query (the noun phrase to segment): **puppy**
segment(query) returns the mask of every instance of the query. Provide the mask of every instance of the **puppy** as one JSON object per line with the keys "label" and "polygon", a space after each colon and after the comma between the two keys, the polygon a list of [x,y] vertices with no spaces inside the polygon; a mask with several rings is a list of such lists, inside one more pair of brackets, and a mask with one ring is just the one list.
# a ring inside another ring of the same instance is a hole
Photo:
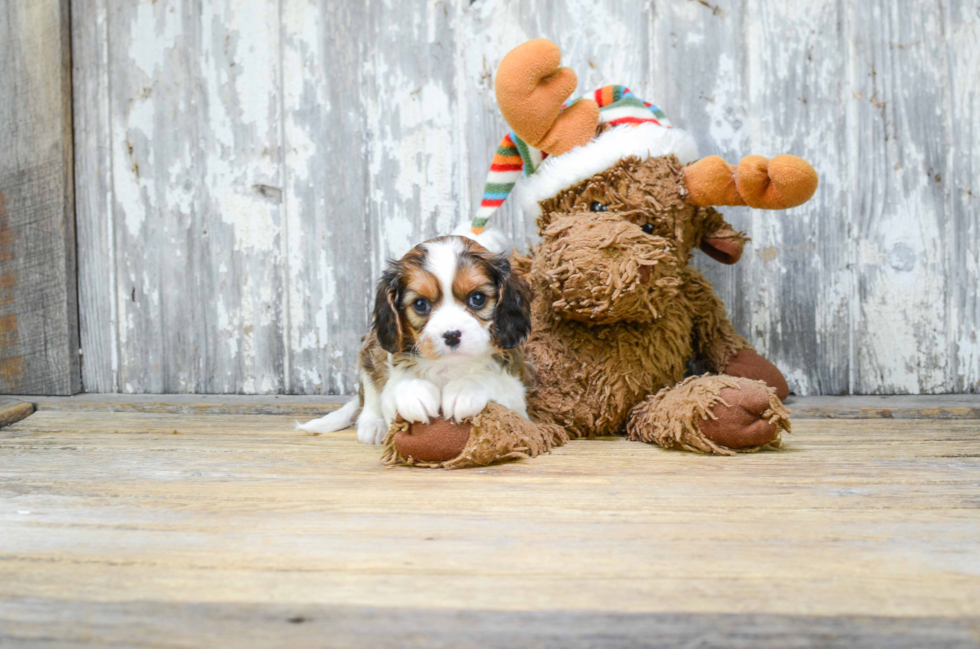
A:
{"label": "puppy", "polygon": [[480,413],[491,400],[526,417],[525,386],[526,371],[521,344],[530,333],[530,288],[524,280],[514,274],[505,256],[492,254],[477,242],[462,236],[445,236],[418,245],[397,262],[391,262],[378,284],[372,330],[366,337],[359,355],[359,395],[337,411],[298,427],[309,432],[333,432],[350,426],[356,416],[359,442],[379,445],[397,415],[410,422],[427,422],[436,417],[461,421]]}

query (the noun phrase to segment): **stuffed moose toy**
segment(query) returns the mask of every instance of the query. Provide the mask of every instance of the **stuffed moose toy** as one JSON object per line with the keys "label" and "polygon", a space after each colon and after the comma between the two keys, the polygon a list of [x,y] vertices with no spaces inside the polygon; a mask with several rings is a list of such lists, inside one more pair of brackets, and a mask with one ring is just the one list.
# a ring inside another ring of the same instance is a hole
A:
{"label": "stuffed moose toy", "polygon": [[[543,39],[526,42],[509,53],[500,64],[495,84],[498,106],[513,132],[502,139],[494,158],[481,207],[466,234],[491,248],[485,223],[517,184],[525,211],[535,215],[541,240],[526,258],[514,252],[510,264],[532,287],[532,331],[523,351],[532,374],[528,388],[528,420],[492,402],[479,415],[459,424],[439,419],[428,424],[395,422],[386,439],[385,462],[428,467],[460,468],[535,456],[569,440],[624,433],[631,439],[684,450],[725,455],[780,446],[782,431],[789,431],[788,413],[782,404],[789,391],[783,375],[735,331],[710,283],[690,263],[695,247],[726,265],[738,262],[747,237],[731,227],[714,207],[744,205],[759,209],[785,209],[805,203],[817,189],[817,174],[807,162],[794,156],[745,156],[736,168],[716,156],[699,159],[693,137],[672,125],[658,108],[639,99],[623,86],[607,86],[567,105],[563,104],[578,84],[574,71],[560,66],[560,52],[555,43]],[[683,378],[691,361],[699,362],[710,373]]]}

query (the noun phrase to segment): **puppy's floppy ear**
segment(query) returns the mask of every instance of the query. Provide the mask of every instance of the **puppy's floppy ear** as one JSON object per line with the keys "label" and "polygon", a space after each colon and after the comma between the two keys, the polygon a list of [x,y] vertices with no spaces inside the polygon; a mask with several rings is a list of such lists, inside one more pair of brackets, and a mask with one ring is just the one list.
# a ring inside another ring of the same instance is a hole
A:
{"label": "puppy's floppy ear", "polygon": [[528,283],[521,277],[514,273],[507,258],[502,254],[491,259],[489,263],[493,269],[498,292],[497,302],[494,311],[492,329],[493,345],[503,349],[510,349],[518,346],[527,338],[531,331],[531,315],[530,310],[532,294]]}
{"label": "puppy's floppy ear", "polygon": [[377,288],[374,314],[372,327],[380,345],[386,352],[395,353],[401,351],[403,336],[400,314],[396,303],[398,296],[400,269],[393,265],[383,272]]}

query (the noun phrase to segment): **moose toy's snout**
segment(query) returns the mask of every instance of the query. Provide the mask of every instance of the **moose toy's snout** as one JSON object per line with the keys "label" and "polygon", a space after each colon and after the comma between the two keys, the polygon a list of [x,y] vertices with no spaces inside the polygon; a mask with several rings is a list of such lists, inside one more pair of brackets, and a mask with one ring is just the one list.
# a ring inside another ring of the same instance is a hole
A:
{"label": "moose toy's snout", "polygon": [[548,288],[554,308],[568,319],[604,323],[623,321],[641,322],[656,319],[659,313],[658,307],[668,296],[672,283],[662,281],[678,274],[680,261],[675,252],[677,247],[671,239],[647,234],[639,227],[613,214],[573,214],[558,219],[546,230],[539,246],[544,254],[535,256],[539,265],[535,270],[549,277]]}

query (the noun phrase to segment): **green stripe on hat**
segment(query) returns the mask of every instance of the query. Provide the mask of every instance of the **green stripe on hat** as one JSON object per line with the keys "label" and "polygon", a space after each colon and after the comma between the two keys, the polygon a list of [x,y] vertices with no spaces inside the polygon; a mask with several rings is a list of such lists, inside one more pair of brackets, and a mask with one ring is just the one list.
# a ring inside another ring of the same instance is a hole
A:
{"label": "green stripe on hat", "polygon": [[484,193],[507,193],[511,191],[515,184],[516,183],[488,183],[485,184]]}
{"label": "green stripe on hat", "polygon": [[648,108],[644,103],[644,102],[634,96],[628,96],[618,100],[615,104],[611,104],[604,108],[619,108],[628,106],[646,109]]}
{"label": "green stripe on hat", "polygon": [[524,166],[523,170],[525,175],[528,176],[532,175],[536,170],[533,163],[533,159],[526,143],[521,139],[517,137],[517,146],[520,150],[520,154],[524,162]]}

